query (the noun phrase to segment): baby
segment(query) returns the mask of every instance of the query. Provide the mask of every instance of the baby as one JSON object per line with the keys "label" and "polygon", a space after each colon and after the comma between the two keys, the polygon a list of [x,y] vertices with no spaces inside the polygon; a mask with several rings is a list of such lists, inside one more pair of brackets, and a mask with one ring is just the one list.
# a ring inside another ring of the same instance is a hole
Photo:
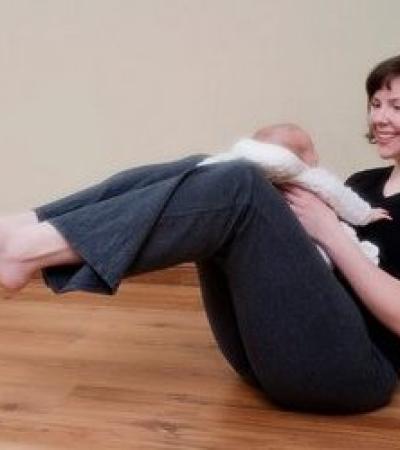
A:
{"label": "baby", "polygon": [[[373,208],[357,194],[348,187],[337,177],[317,164],[319,159],[310,136],[301,128],[292,124],[282,124],[262,128],[254,133],[253,138],[245,138],[240,140],[228,151],[207,158],[197,164],[200,166],[238,159],[246,159],[261,166],[268,179],[277,185],[287,183],[295,184],[314,192],[334,210],[341,219],[354,225],[364,225],[381,219],[391,219],[387,211],[381,208]],[[361,247],[364,252],[375,264],[379,264],[379,249],[373,244],[367,241],[359,242],[354,229],[345,223],[341,222],[346,231]],[[318,247],[325,260],[330,263],[328,256],[322,249]]]}

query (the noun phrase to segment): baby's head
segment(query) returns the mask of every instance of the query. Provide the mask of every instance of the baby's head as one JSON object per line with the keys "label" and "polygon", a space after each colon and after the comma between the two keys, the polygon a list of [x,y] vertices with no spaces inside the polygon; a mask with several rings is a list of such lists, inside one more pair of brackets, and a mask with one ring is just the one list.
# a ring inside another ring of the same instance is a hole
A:
{"label": "baby's head", "polygon": [[279,145],[291,151],[295,154],[308,165],[313,166],[318,165],[318,156],[316,152],[310,136],[303,129],[296,125],[292,124],[281,124],[277,125],[269,126],[260,129],[255,132],[252,138],[257,141]]}

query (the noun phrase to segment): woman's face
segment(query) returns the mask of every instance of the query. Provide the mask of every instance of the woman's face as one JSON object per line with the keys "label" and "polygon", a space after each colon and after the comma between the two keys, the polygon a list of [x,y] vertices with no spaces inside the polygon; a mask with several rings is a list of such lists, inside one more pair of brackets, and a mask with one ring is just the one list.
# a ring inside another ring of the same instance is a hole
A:
{"label": "woman's face", "polygon": [[368,113],[368,118],[369,126],[377,145],[380,157],[384,159],[394,159],[400,163],[400,77],[395,77],[390,84],[390,89],[383,87],[374,94],[369,104]]}

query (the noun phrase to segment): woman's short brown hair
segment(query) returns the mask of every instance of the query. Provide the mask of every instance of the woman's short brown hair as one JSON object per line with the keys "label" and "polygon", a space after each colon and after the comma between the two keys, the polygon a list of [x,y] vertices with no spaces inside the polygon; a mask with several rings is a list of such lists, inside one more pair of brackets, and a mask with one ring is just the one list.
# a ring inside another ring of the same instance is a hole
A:
{"label": "woman's short brown hair", "polygon": [[400,77],[400,54],[383,61],[374,67],[367,77],[366,82],[366,89],[369,102],[375,93],[380,89],[384,87],[390,90],[391,82],[395,77]]}

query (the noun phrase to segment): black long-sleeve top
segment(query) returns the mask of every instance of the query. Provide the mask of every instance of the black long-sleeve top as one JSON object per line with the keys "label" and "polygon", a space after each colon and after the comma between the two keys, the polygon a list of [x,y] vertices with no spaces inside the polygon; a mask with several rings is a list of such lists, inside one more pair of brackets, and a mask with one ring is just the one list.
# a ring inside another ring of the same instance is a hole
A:
{"label": "black long-sleeve top", "polygon": [[393,219],[392,221],[386,220],[382,220],[363,226],[355,227],[358,237],[362,240],[368,240],[375,244],[379,247],[380,262],[379,266],[386,271],[395,277],[400,279],[400,193],[385,197],[383,193],[384,186],[394,166],[388,166],[361,171],[354,174],[347,179],[346,184],[358,193],[364,199],[369,202],[372,206],[384,208],[388,210]]}

